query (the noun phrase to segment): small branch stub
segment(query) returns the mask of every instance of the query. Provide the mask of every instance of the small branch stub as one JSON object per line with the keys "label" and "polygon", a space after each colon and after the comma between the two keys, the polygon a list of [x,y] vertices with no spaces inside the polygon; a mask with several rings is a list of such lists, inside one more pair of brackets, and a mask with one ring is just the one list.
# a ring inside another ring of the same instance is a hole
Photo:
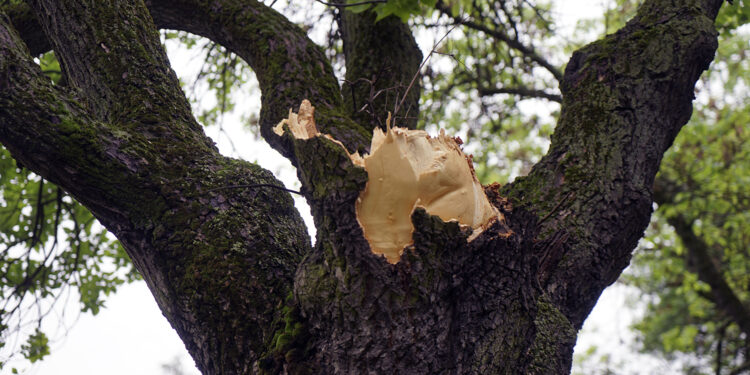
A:
{"label": "small branch stub", "polygon": [[[414,229],[410,218],[416,207],[423,207],[429,214],[438,216],[445,221],[457,221],[460,225],[471,227],[474,231],[469,238],[470,242],[496,220],[504,220],[503,216],[488,200],[481,185],[475,175],[471,159],[464,154],[455,139],[447,136],[442,129],[437,137],[432,137],[425,131],[391,127],[389,120],[387,132],[374,128],[370,155],[349,154],[353,163],[364,168],[368,174],[368,183],[356,202],[356,216],[373,253],[384,256],[391,264],[399,261],[405,247],[413,244],[412,235]],[[278,134],[283,134],[283,125],[287,125],[295,138],[306,139],[322,135],[317,131],[313,117],[314,109],[308,100],[303,100],[298,114],[290,113],[289,118],[281,121],[273,130]],[[339,144],[339,142],[328,135],[323,135]]]}
{"label": "small branch stub", "polygon": [[301,103],[298,114],[295,114],[290,107],[288,118],[281,121],[273,130],[279,136],[283,135],[283,125],[287,125],[295,138],[300,139],[309,139],[320,134],[316,127],[314,119],[314,108],[309,100],[305,99]]}

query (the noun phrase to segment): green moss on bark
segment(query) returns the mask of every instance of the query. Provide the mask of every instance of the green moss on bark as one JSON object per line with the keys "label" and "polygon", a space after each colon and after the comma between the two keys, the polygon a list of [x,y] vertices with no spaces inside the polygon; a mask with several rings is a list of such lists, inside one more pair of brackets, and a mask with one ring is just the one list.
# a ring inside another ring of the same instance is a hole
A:
{"label": "green moss on bark", "polygon": [[558,374],[561,368],[570,368],[570,356],[576,341],[576,331],[565,316],[545,297],[540,297],[537,301],[537,314],[534,320],[536,335],[531,351],[532,360],[529,369],[529,374]]}

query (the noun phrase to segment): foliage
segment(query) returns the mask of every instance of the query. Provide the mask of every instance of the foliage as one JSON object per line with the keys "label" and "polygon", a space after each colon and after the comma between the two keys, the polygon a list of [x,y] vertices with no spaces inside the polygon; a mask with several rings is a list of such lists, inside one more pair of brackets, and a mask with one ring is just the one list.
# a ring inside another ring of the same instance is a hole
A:
{"label": "foliage", "polygon": [[42,359],[45,356],[49,354],[49,341],[45,334],[38,329],[31,335],[27,341],[27,344],[22,345],[22,350],[24,354],[25,358],[29,359],[32,363]]}
{"label": "foliage", "polygon": [[[746,306],[750,306],[750,197],[746,188],[750,180],[750,136],[747,125],[750,121],[750,101],[748,97],[750,66],[747,61],[747,46],[750,41],[750,33],[740,30],[725,29],[713,68],[702,80],[705,95],[698,98],[692,120],[682,131],[664,159],[657,184],[667,184],[672,190],[660,204],[646,237],[638,251],[627,281],[639,287],[650,302],[645,317],[633,327],[639,332],[643,350],[662,354],[670,358],[680,358],[687,373],[730,373],[750,363],[750,346],[747,332],[743,332],[734,318],[716,299],[697,266],[686,241],[696,242],[674,231],[668,222],[682,221],[691,224],[690,229],[705,246],[712,260],[733,293]],[[735,7],[724,7],[723,14],[735,12]]]}
{"label": "foliage", "polygon": [[742,365],[750,359],[746,333],[741,330],[730,314],[717,304],[709,286],[696,271],[683,238],[673,232],[664,222],[676,218],[692,223],[692,230],[707,245],[711,255],[723,278],[737,297],[747,305],[750,300],[750,254],[747,249],[750,242],[750,197],[745,190],[750,178],[750,153],[747,144],[750,139],[746,126],[750,120],[750,102],[743,106],[731,109],[716,107],[714,111],[704,108],[680,135],[677,144],[665,159],[660,178],[674,181],[681,190],[671,200],[660,205],[651,230],[635,261],[628,281],[639,287],[651,300],[645,318],[633,327],[640,332],[644,350],[658,352],[670,356],[677,352],[692,353],[695,357],[686,362],[686,370],[709,369],[719,363],[729,371]]}
{"label": "foliage", "polygon": [[412,17],[435,8],[437,0],[391,0],[379,2],[373,4],[356,0],[349,0],[347,3],[349,12],[360,13],[372,10],[376,15],[376,22],[377,22],[389,16],[395,16],[401,19],[405,24]]}
{"label": "foliage", "polygon": [[[2,348],[4,353],[0,361],[0,367],[13,356],[19,353],[32,362],[39,360],[49,353],[49,338],[40,328],[43,317],[64,308],[64,302],[71,294],[78,297],[82,311],[97,314],[104,305],[104,296],[114,292],[118,285],[140,278],[122,247],[97,221],[90,212],[65,193],[62,189],[34,174],[16,163],[5,148],[0,147],[0,301],[0,335],[2,344],[26,340],[20,347],[11,345]],[[59,65],[51,52],[39,59],[43,71],[56,83],[60,82],[61,74]],[[28,326],[37,326],[34,332],[26,332]]]}
{"label": "foliage", "polygon": [[[640,287],[651,300],[646,318],[635,327],[642,335],[643,349],[668,355],[677,352],[721,358],[726,369],[740,366],[748,357],[746,338],[706,297],[708,288],[694,273],[686,272],[685,250],[665,220],[672,215],[683,215],[693,222],[695,231],[711,246],[726,278],[744,301],[749,301],[748,200],[743,188],[750,180],[746,124],[750,122],[750,104],[734,98],[747,98],[748,81],[747,35],[737,31],[750,20],[748,0],[735,0],[733,5],[723,7],[718,20],[723,36],[712,74],[703,81],[711,96],[703,98],[690,126],[686,127],[665,159],[662,174],[687,188],[674,201],[660,207],[648,238],[639,251],[629,282]],[[557,85],[566,55],[581,42],[558,39],[551,3],[544,1],[389,0],[383,3],[347,7],[353,12],[374,11],[379,19],[392,15],[438,38],[448,35],[424,70],[421,127],[442,127],[462,135],[477,165],[477,173],[483,182],[506,181],[526,173],[545,151],[560,99]],[[31,320],[38,322],[71,287],[80,297],[81,311],[97,314],[104,305],[103,296],[116,290],[117,286],[139,277],[121,246],[107,234],[90,213],[60,189],[16,164],[5,149],[0,149],[0,283],[2,343],[28,325],[19,312],[34,303],[45,308]],[[165,41],[176,40],[189,48],[203,50],[204,62],[194,82],[182,83],[193,105],[199,109],[197,117],[204,125],[221,124],[223,115],[236,108],[233,99],[241,85],[250,82],[251,71],[241,59],[217,45],[181,32],[164,32]],[[49,354],[49,337],[37,327],[19,348],[24,357],[33,362]],[[636,8],[634,0],[616,0],[605,16],[602,31],[608,33],[620,27]],[[59,65],[51,53],[41,57],[39,63],[54,83],[63,84]],[[580,34],[602,26],[601,19],[581,24]],[[210,105],[201,102],[205,95],[195,88],[203,84],[214,99]],[[340,57],[340,46],[330,42],[329,54]],[[690,365],[704,370],[708,365],[699,361]],[[258,120],[247,114],[247,123],[254,124]],[[455,24],[464,25],[460,30],[450,31]],[[724,345],[717,354],[718,342]]]}
{"label": "foliage", "polygon": [[723,6],[717,18],[716,23],[724,36],[731,34],[731,32],[744,25],[750,23],[750,3],[746,0],[736,0],[728,2],[731,4]]}
{"label": "foliage", "polygon": [[[439,7],[434,17],[415,21],[434,35],[436,40],[447,34],[446,40],[435,48],[435,56],[423,75],[424,92],[421,105],[421,127],[448,128],[452,133],[461,135],[468,151],[473,154],[478,176],[483,183],[510,181],[513,177],[526,174],[546,149],[560,98],[556,82],[564,56],[556,45],[551,5],[547,2],[508,2],[476,1],[461,9],[460,15],[455,14],[454,8]],[[468,26],[451,32],[450,22],[463,23]]]}

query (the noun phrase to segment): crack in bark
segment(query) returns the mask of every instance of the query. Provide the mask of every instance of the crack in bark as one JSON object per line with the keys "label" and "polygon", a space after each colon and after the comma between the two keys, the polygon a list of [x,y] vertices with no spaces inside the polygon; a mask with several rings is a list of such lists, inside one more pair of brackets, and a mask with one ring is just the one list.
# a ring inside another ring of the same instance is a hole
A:
{"label": "crack in bark", "polygon": [[[662,155],[689,116],[695,80],[712,59],[717,39],[711,23],[722,1],[696,0],[675,5],[661,0],[646,1],[636,18],[621,31],[574,54],[562,78],[563,111],[549,152],[529,175],[502,189],[513,203],[501,202],[495,187],[492,200],[508,219],[508,227],[494,226],[468,245],[460,228],[418,210],[413,216],[415,243],[393,267],[371,253],[354,214],[354,203],[367,178],[362,169],[352,165],[343,149],[325,139],[298,140],[274,135],[270,129],[304,98],[313,100],[320,130],[341,141],[350,152],[366,150],[370,134],[349,118],[332,70],[322,51],[283,16],[253,0],[153,0],[146,2],[157,24],[207,36],[247,60],[258,76],[263,94],[261,129],[266,140],[295,163],[319,231],[312,251],[289,195],[270,189],[247,189],[223,193],[213,190],[222,186],[279,184],[268,172],[246,163],[220,157],[195,125],[163,56],[155,30],[141,2],[119,3],[135,21],[104,10],[114,4],[91,1],[87,9],[103,11],[92,17],[78,2],[34,1],[52,41],[59,48],[74,87],[84,93],[89,109],[44,79],[4,16],[0,20],[0,139],[19,160],[77,196],[123,242],[137,267],[143,272],[159,304],[204,373],[248,373],[275,368],[344,373],[365,371],[477,373],[544,373],[550,369],[569,370],[574,335],[603,289],[618,277],[648,221],[651,210],[651,185]],[[129,70],[127,55],[118,60],[115,51],[137,56],[156,67],[154,80]],[[64,36],[66,26],[95,34],[79,43]],[[127,37],[146,43],[144,54],[122,40]],[[42,43],[30,34],[25,40],[38,52]],[[152,107],[138,105],[130,95],[143,96]],[[31,21],[14,13],[25,31]],[[128,77],[140,84],[121,85]],[[51,12],[65,5],[71,12]],[[558,204],[574,191],[573,200]]]}

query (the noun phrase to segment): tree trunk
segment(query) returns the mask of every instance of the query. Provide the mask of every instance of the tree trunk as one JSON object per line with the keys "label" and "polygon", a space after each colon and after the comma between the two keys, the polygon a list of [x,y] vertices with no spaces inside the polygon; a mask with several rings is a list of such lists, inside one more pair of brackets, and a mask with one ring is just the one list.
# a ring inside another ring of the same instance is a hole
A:
{"label": "tree trunk", "polygon": [[[0,140],[19,162],[59,185],[85,205],[121,241],[203,374],[283,373],[568,373],[577,332],[601,293],[622,272],[650,217],[653,179],[664,151],[690,116],[695,81],[712,60],[717,41],[713,25],[721,0],[647,1],[627,27],[573,54],[562,81],[563,107],[549,152],[530,174],[505,187],[487,186],[486,195],[505,217],[468,243],[469,231],[418,209],[413,213],[414,242],[395,265],[372,253],[356,218],[355,203],[367,181],[367,172],[351,163],[347,152],[367,151],[374,122],[355,111],[342,92],[322,51],[284,17],[254,0],[162,0],[130,1],[32,0],[30,9],[23,5],[7,6],[0,19]],[[317,229],[317,241],[313,248],[291,198],[269,172],[253,164],[221,156],[193,118],[159,41],[157,27],[184,30],[213,39],[246,60],[257,74],[262,92],[261,135],[297,167],[303,192],[311,207]],[[276,135],[271,129],[305,98],[313,102],[318,129],[341,142],[346,150],[323,136],[305,140]],[[389,22],[374,27],[399,31],[381,50],[398,49],[410,63],[394,66],[386,87],[408,86],[419,59],[413,40],[406,27]],[[28,50],[37,53],[53,47],[63,67],[69,87],[52,86],[33,62]],[[369,47],[364,36],[344,24],[348,60]],[[384,67],[359,65],[355,61],[350,74],[368,78]],[[343,22],[365,22],[348,14]]]}
{"label": "tree trunk", "polygon": [[340,10],[338,20],[339,29],[343,40],[344,51],[346,58],[346,75],[342,90],[345,107],[349,109],[353,119],[370,130],[375,127],[386,129],[385,116],[389,111],[393,113],[393,120],[400,127],[415,128],[419,112],[420,84],[416,79],[422,55],[407,25],[395,16],[389,16],[377,22],[375,13],[371,11],[356,14],[351,12]]}

